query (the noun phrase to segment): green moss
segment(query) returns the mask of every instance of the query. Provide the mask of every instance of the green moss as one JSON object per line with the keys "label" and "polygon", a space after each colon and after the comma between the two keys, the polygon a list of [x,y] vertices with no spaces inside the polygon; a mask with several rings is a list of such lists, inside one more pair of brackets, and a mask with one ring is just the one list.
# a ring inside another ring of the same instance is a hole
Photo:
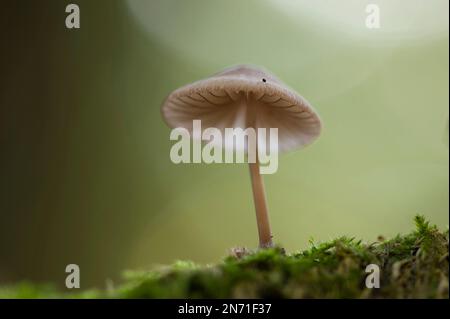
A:
{"label": "green moss", "polygon": [[[88,298],[102,297],[113,298],[248,298],[434,298],[448,298],[448,275],[449,271],[448,258],[448,231],[442,232],[432,225],[422,216],[415,216],[416,230],[407,235],[397,236],[390,240],[379,239],[376,243],[364,243],[353,238],[343,237],[324,243],[311,243],[311,248],[302,252],[288,254],[281,248],[252,251],[237,249],[219,264],[210,266],[201,266],[190,262],[180,261],[171,266],[146,272],[126,272],[123,285],[105,292],[97,291],[88,291],[81,294],[59,294],[49,287],[38,287],[27,284],[23,284],[8,288],[0,288],[0,297],[25,298],[55,297]],[[365,269],[368,264],[377,264],[380,268],[380,289],[368,289],[365,285],[366,274]]]}

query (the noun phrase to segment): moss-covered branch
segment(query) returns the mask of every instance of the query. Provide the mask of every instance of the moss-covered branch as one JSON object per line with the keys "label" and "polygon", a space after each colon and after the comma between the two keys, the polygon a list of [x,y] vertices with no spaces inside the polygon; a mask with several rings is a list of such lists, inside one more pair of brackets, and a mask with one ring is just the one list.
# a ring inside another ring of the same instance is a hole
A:
{"label": "moss-covered branch", "polygon": [[[180,261],[166,268],[145,272],[127,272],[124,284],[117,288],[106,291],[89,291],[76,295],[62,295],[50,289],[45,289],[26,284],[0,289],[0,297],[100,297],[123,298],[255,298],[263,297],[284,298],[448,298],[448,275],[449,271],[448,256],[448,231],[442,232],[430,224],[421,216],[416,216],[416,230],[409,234],[368,244],[352,238],[342,237],[326,243],[315,244],[309,249],[299,253],[287,254],[280,248],[252,251],[234,249],[233,254],[217,265],[202,266],[189,262]],[[366,274],[365,269],[368,264],[377,264],[380,269],[380,288],[368,289],[365,284]]]}

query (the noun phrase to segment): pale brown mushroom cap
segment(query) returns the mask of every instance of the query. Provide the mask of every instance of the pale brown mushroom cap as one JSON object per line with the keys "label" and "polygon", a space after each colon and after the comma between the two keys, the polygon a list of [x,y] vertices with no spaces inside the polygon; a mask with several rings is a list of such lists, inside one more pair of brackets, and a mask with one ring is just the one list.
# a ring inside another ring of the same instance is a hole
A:
{"label": "pale brown mushroom cap", "polygon": [[318,115],[309,102],[270,73],[254,66],[238,65],[227,69],[210,77],[182,87],[174,91],[167,97],[162,106],[162,115],[167,124],[173,128],[182,127],[192,132],[193,120],[198,119],[202,121],[202,130],[211,127],[217,127],[223,134],[225,128],[278,128],[279,151],[287,151],[301,148],[311,143],[320,135],[321,127],[321,121]]}

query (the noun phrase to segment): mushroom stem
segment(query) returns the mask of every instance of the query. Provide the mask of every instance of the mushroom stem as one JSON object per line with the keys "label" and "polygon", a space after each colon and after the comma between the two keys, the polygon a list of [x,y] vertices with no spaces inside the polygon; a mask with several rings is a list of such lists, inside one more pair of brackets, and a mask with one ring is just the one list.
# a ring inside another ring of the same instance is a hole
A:
{"label": "mushroom stem", "polygon": [[259,237],[259,244],[260,248],[266,248],[273,247],[272,238],[269,221],[268,212],[268,208],[265,193],[263,179],[261,175],[260,176],[260,171],[258,155],[256,155],[256,159],[255,163],[249,163],[250,172],[252,183],[252,187],[256,214]]}

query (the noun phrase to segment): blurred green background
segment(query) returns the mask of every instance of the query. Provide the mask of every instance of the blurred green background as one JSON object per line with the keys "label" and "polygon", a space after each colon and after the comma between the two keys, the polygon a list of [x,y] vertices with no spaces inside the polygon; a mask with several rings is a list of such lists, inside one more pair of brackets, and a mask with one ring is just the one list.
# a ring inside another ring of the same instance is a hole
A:
{"label": "blurred green background", "polygon": [[[280,156],[278,173],[265,177],[274,240],[290,251],[306,248],[311,237],[318,242],[342,235],[356,236],[371,242],[379,235],[390,236],[411,230],[412,216],[421,213],[442,228],[448,227],[449,192],[448,137],[449,69],[448,0],[345,1],[267,0],[226,1],[206,0],[11,1],[2,1],[0,12],[0,284],[21,280],[48,281],[63,286],[66,264],[75,263],[81,267],[81,287],[103,286],[108,278],[118,280],[123,269],[146,268],[180,259],[189,259],[203,263],[217,262],[233,246],[257,247],[257,233],[247,165],[205,164],[175,165],[169,160],[169,130],[160,117],[160,102],[175,88],[239,63],[263,65],[308,99],[321,114],[325,127],[318,141],[306,149]],[[72,31],[65,28],[65,6],[73,1],[81,8],[81,29]],[[366,3],[380,4],[381,29],[369,29],[365,27]]]}

